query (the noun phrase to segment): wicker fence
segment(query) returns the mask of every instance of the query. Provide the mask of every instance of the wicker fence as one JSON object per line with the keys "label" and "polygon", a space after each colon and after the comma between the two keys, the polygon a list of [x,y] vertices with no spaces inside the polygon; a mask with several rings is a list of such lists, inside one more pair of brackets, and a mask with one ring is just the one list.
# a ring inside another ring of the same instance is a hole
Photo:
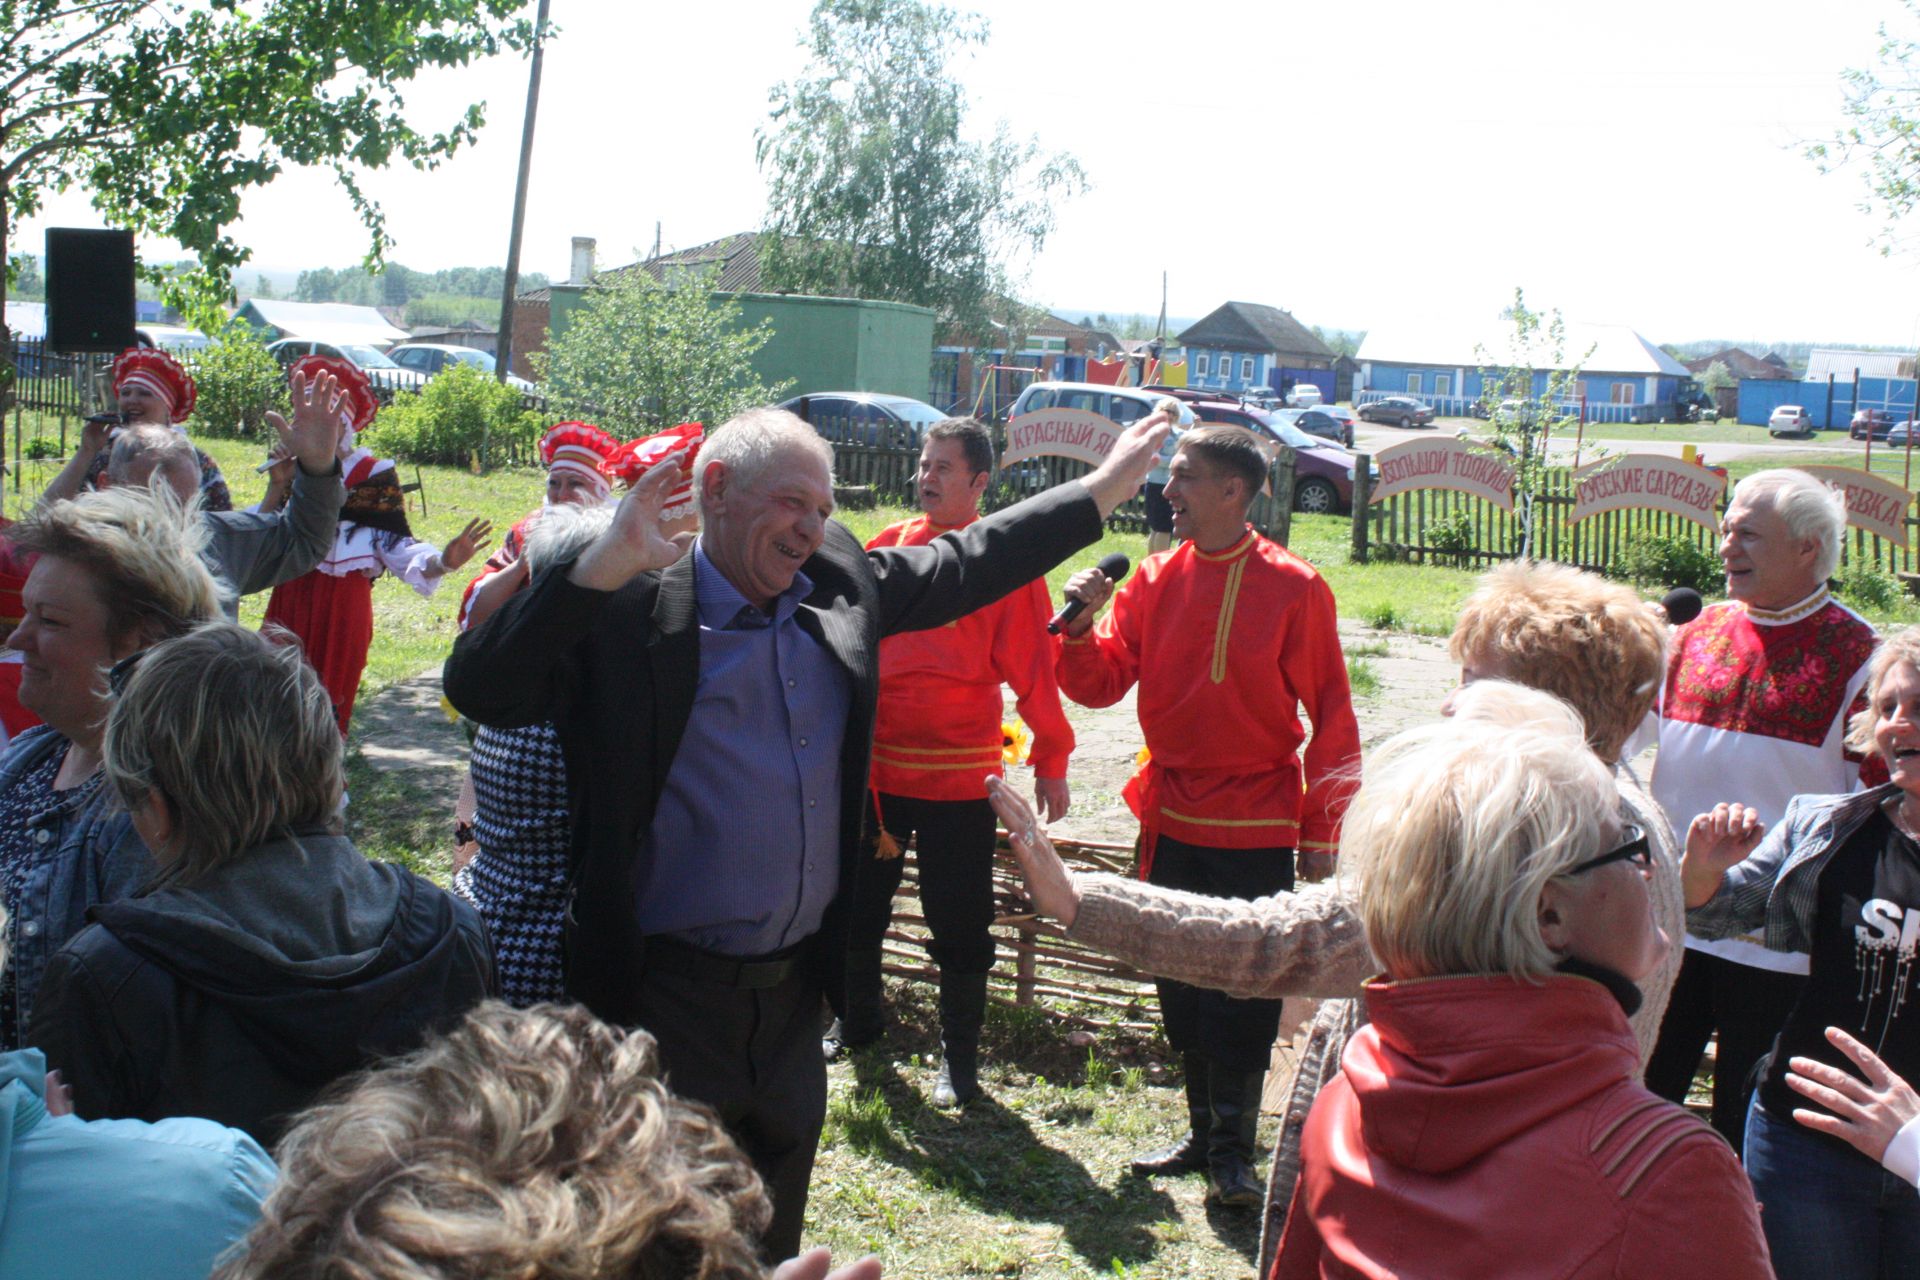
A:
{"label": "wicker fence", "polygon": [[[1017,866],[1002,834],[999,838],[994,873],[996,963],[989,980],[990,1000],[1011,1007],[1039,1007],[1058,1020],[1092,1028],[1154,1029],[1155,989],[1150,978],[1131,967],[1073,941],[1051,922],[1036,917],[1021,888]],[[919,899],[916,859],[908,861],[891,926],[883,941],[884,972],[933,982],[940,972],[925,948],[927,930]],[[1055,839],[1054,846],[1070,869],[1127,873],[1134,858],[1132,848]]]}

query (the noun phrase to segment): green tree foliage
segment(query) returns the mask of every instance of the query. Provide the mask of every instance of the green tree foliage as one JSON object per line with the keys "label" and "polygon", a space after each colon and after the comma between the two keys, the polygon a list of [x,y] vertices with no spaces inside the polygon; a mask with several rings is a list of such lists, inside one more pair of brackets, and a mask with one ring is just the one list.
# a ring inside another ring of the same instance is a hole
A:
{"label": "green tree foliage", "polygon": [[402,392],[380,412],[360,440],[377,454],[419,462],[467,465],[477,471],[511,461],[529,461],[548,420],[536,412],[524,409],[520,393],[471,365],[455,363],[434,376],[419,393]]}
{"label": "green tree foliage", "polygon": [[1862,165],[1869,196],[1864,207],[1881,211],[1887,224],[1879,242],[1883,255],[1901,244],[1899,230],[1906,217],[1920,207],[1920,38],[1920,0],[1901,0],[1897,29],[1884,22],[1877,28],[1880,40],[1875,66],[1843,71],[1847,123],[1832,139],[1807,147],[1807,154],[1824,173],[1850,163]]}
{"label": "green tree foliage", "polygon": [[1522,289],[1516,287],[1512,304],[1501,315],[1511,328],[1502,352],[1492,352],[1476,343],[1476,356],[1481,361],[1482,387],[1478,410],[1487,419],[1494,444],[1512,459],[1516,467],[1515,492],[1519,545],[1514,549],[1523,557],[1531,557],[1536,531],[1536,498],[1543,489],[1549,457],[1549,440],[1555,431],[1575,424],[1572,393],[1590,349],[1571,359],[1567,356],[1564,322],[1558,311],[1535,312],[1526,305]]}
{"label": "green tree foliage", "polygon": [[1702,388],[1710,394],[1716,395],[1721,391],[1737,387],[1737,381],[1725,361],[1714,361],[1702,375],[1700,380]]}
{"label": "green tree foliage", "polygon": [[45,296],[45,283],[38,256],[22,254],[13,256],[7,267],[12,280],[10,294],[18,300],[33,301],[43,300]]}
{"label": "green tree foliage", "polygon": [[289,410],[284,372],[250,328],[243,324],[228,324],[216,334],[214,344],[193,356],[190,362],[197,389],[195,410],[187,425],[189,433],[228,437],[267,439],[271,434],[264,421],[269,408],[287,414]]}
{"label": "green tree foliage", "polygon": [[930,307],[963,332],[984,338],[1029,258],[1040,251],[1054,226],[1056,205],[1087,186],[1079,164],[1069,155],[1044,155],[1036,141],[1016,139],[1003,122],[983,141],[962,136],[967,104],[961,76],[951,66],[961,54],[987,43],[986,21],[918,0],[817,0],[802,44],[812,59],[799,78],[773,87],[769,122],[758,132],[756,156],[769,184],[769,203],[760,261],[772,288],[906,302]]}
{"label": "green tree foliage", "polygon": [[585,418],[626,439],[688,420],[719,424],[743,409],[776,401],[790,384],[764,385],[753,371],[750,358],[773,336],[770,322],[751,328],[742,326],[739,305],[727,296],[713,294],[713,270],[681,276],[669,288],[642,271],[629,272],[591,290],[546,352],[532,356],[550,401],[561,416]]}
{"label": "green tree foliage", "polygon": [[210,327],[233,272],[249,253],[228,234],[246,190],[270,183],[287,164],[332,168],[369,236],[369,261],[377,261],[389,244],[380,210],[357,176],[398,161],[429,168],[475,137],[484,117],[477,103],[438,130],[418,128],[407,118],[402,88],[425,68],[462,66],[505,49],[530,48],[533,24],[516,16],[521,0],[396,0],[344,5],[335,0],[0,0],[0,258],[5,258],[7,230],[37,211],[46,195],[81,184],[108,222],[179,242],[199,260],[187,274],[149,266],[147,274],[165,276],[173,299],[203,327]]}

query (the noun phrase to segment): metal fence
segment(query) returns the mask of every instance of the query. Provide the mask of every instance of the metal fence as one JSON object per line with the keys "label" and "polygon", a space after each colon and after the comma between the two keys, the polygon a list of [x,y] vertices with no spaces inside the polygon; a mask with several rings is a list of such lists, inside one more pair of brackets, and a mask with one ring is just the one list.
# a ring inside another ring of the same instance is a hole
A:
{"label": "metal fence", "polygon": [[[1549,411],[1554,415],[1577,423],[1584,413],[1586,423],[1647,424],[1673,421],[1675,406],[1672,402],[1621,404],[1587,401],[1584,407],[1579,399],[1563,399],[1549,403]],[[1481,417],[1482,402],[1479,397],[1460,394],[1444,394],[1367,390],[1355,393],[1354,409],[1390,397],[1418,399],[1432,407],[1437,416]]]}

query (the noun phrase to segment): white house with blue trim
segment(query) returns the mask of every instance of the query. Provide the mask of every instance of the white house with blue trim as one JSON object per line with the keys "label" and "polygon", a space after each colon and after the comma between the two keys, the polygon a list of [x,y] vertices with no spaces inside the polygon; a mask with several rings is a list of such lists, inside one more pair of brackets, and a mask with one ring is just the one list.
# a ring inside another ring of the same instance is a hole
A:
{"label": "white house with blue trim", "polygon": [[[1442,415],[1468,415],[1481,398],[1484,366],[1499,370],[1514,364],[1512,328],[1503,321],[1485,326],[1408,323],[1391,323],[1369,330],[1357,353],[1360,368],[1354,399],[1356,406],[1391,395],[1410,395],[1428,402]],[[1568,321],[1564,327],[1563,358],[1581,369],[1561,409],[1570,415],[1577,414],[1584,399],[1588,421],[1652,422],[1673,420],[1679,397],[1692,376],[1684,366],[1629,326]],[[1550,369],[1538,368],[1535,375],[1534,395],[1545,395]]]}

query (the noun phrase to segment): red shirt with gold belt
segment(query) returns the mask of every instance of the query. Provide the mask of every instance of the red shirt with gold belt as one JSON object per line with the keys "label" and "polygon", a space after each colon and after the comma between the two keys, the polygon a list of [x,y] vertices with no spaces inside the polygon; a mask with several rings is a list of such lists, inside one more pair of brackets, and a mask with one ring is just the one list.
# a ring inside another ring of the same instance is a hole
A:
{"label": "red shirt with gold belt", "polygon": [[[1046,623],[1051,613],[1045,581],[1037,580],[1006,597],[939,629],[891,635],[880,643],[880,692],[874,736],[871,781],[876,791],[928,800],[984,799],[986,776],[1002,772],[1003,682],[1014,690],[1019,714],[1034,736],[1029,759],[1038,778],[1063,779],[1075,740],[1060,703]],[[923,516],[889,526],[868,542],[868,548],[925,545],[954,526],[940,526]]]}
{"label": "red shirt with gold belt", "polygon": [[[1148,559],[1116,591],[1111,609],[1087,636],[1058,642],[1057,667],[1061,689],[1084,706],[1110,706],[1138,682],[1137,709],[1151,758],[1129,785],[1125,795],[1149,838],[1143,844],[1142,875],[1151,863],[1152,836],[1158,833],[1204,847],[1332,849],[1337,842],[1340,820],[1358,778],[1360,745],[1331,591],[1307,562],[1249,529],[1240,541],[1218,553],[1201,552],[1191,543]],[[1314,728],[1302,770],[1303,707]]]}

